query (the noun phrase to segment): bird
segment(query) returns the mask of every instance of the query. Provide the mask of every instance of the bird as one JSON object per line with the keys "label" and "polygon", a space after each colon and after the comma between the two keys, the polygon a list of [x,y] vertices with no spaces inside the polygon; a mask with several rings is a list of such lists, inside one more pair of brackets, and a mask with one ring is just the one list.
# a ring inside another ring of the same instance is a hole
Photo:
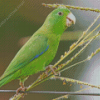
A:
{"label": "bird", "polygon": [[43,24],[31,37],[22,47],[17,53],[6,69],[3,74],[0,78],[0,87],[1,87],[6,84],[14,80],[18,79],[19,81],[20,88],[17,90],[23,90],[24,92],[25,88],[24,83],[29,76],[44,70],[49,66],[50,67],[51,70],[55,73],[53,70],[52,66],[51,68],[49,65],[52,60],[53,60],[55,56],[59,45],[60,39],[64,31],[73,24],[75,24],[76,20],[75,16],[74,16],[70,10],[64,7],[59,7],[55,9],[47,16],[47,17]]}

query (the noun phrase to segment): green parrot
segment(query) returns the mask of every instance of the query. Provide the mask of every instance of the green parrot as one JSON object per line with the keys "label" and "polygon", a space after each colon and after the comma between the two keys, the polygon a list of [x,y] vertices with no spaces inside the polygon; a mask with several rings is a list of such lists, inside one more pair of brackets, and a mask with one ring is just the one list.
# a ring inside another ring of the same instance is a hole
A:
{"label": "green parrot", "polygon": [[62,33],[69,27],[73,24],[75,24],[76,19],[75,18],[75,17],[71,12],[69,9],[63,7],[59,7],[51,12],[47,17],[45,21],[41,27],[34,33],[24,46],[20,49],[11,62],[3,74],[0,78],[0,87],[4,85],[13,80],[18,79],[20,80],[21,89],[25,88],[24,87],[24,83],[25,81],[29,76],[30,75],[37,73],[46,69],[46,65],[47,67],[49,64],[54,58],[56,54],[59,44]]}

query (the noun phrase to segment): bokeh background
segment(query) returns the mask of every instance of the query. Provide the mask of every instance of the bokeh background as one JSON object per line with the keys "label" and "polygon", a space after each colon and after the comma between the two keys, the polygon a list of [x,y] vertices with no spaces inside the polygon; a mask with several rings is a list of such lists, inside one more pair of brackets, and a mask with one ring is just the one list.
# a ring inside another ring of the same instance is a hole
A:
{"label": "bokeh background", "polygon": [[[43,6],[42,7],[42,3],[57,3],[71,5],[77,6],[88,7],[96,8],[100,9],[100,0],[0,0],[0,75],[2,75],[2,74],[9,64],[10,62],[26,40],[28,39],[23,37],[28,37],[32,35],[43,23],[46,17],[53,9],[54,8],[47,8]],[[77,20],[75,25],[72,26],[66,30],[62,37],[57,54],[55,58],[52,62],[51,64],[53,64],[61,57],[59,56],[65,52],[63,51],[67,51],[70,45],[77,40],[80,35],[81,35],[82,31],[86,30],[88,26],[92,23],[95,18],[97,17],[98,13],[87,11],[85,11],[71,10],[76,17]],[[100,53],[94,57],[91,61],[81,64],[70,69],[60,74],[63,76],[91,83],[91,84],[100,85]],[[33,90],[44,90],[51,91],[49,90],[56,91],[75,91],[80,90],[80,85],[74,84],[73,83],[71,87],[69,82],[67,84],[63,86],[61,81],[57,80],[49,80],[34,88]],[[100,38],[98,38],[87,47],[78,58],[74,60],[71,64],[86,58],[92,52],[97,48],[100,47]],[[51,94],[27,94],[29,95],[25,96],[24,100],[50,100],[59,96],[61,95]],[[100,97],[86,96],[71,96],[67,99],[70,100],[100,100]],[[1,88],[0,89],[10,89],[8,90],[17,89],[19,86],[19,82],[20,81],[16,80],[7,84]],[[13,97],[14,93],[0,93],[0,100],[8,100],[12,95]],[[32,75],[25,83],[26,86],[30,85],[39,75],[41,73],[37,73],[39,74]],[[93,92],[100,93],[100,89],[90,89],[92,90],[84,91],[85,92]],[[100,18],[96,24],[95,24],[91,30],[99,24],[100,24]],[[69,58],[74,55],[75,52],[69,56]],[[81,87],[85,89],[86,86]],[[99,27],[97,31],[100,30],[100,28]],[[67,59],[63,61],[69,60]]]}

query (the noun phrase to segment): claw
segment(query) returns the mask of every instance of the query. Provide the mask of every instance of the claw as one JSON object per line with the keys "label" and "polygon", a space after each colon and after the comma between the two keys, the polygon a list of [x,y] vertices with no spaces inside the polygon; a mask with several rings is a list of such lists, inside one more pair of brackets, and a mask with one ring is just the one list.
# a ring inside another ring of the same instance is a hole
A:
{"label": "claw", "polygon": [[25,87],[21,87],[16,90],[16,95],[18,95],[20,91],[21,91],[25,92],[27,88]]}
{"label": "claw", "polygon": [[[16,90],[16,94],[17,96],[20,92],[21,91],[25,92],[27,88],[28,87],[24,87],[23,83],[20,83],[20,85],[21,87]],[[23,94],[22,93],[22,98],[24,98],[24,95],[27,95],[27,93]]]}

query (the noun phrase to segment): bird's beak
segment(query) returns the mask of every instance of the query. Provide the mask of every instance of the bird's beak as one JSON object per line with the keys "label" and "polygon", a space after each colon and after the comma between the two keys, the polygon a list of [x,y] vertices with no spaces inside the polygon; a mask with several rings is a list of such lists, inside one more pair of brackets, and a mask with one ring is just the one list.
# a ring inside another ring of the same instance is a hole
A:
{"label": "bird's beak", "polygon": [[75,24],[76,20],[75,16],[71,13],[70,12],[66,18],[66,24],[69,28],[72,24]]}

